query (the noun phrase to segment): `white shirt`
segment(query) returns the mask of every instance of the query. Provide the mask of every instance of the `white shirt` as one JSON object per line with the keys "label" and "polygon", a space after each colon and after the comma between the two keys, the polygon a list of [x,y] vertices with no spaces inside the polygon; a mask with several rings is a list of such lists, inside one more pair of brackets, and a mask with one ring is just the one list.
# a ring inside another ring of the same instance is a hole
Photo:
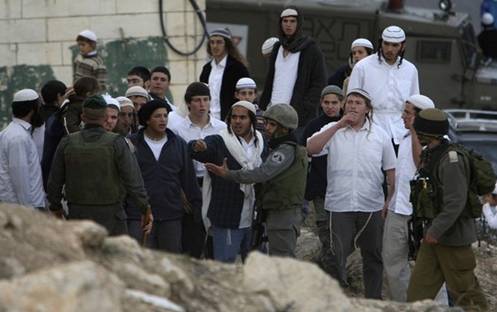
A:
{"label": "white shirt", "polygon": [[[202,128],[192,123],[188,115],[186,117],[182,117],[175,112],[169,113],[168,128],[187,142],[199,139],[203,139],[207,136],[212,135],[217,135],[221,130],[226,128],[226,124],[224,122],[210,116],[208,124]],[[198,177],[203,177],[206,172],[205,166],[199,161],[193,160],[193,162],[197,178]]]}
{"label": "white shirt", "polygon": [[[320,154],[328,154],[327,188],[325,200],[325,209],[334,212],[372,212],[382,210],[384,203],[384,196],[382,185],[384,178],[382,170],[387,170],[395,168],[395,153],[390,138],[379,126],[366,121],[362,128],[358,130],[348,127],[339,129],[326,144]],[[318,134],[336,124],[336,122],[331,122],[323,127]]]}
{"label": "white shirt", "polygon": [[396,164],[395,179],[395,191],[389,205],[389,210],[399,214],[410,216],[412,213],[412,205],[410,202],[410,181],[413,179],[417,169],[415,165],[412,153],[412,137],[408,130],[406,135],[401,139],[398,152],[398,156]]}
{"label": "white shirt", "polygon": [[286,58],[283,54],[283,47],[280,46],[275,62],[275,69],[271,99],[270,103],[277,104],[283,103],[290,104],[295,84],[297,77],[300,54],[302,52],[293,53],[289,52]]}
{"label": "white shirt", "polygon": [[388,64],[382,56],[380,64],[377,54],[372,54],[355,64],[352,71],[347,89],[350,90],[357,88],[361,88],[368,92],[372,98],[373,114],[373,121],[381,126],[394,141],[397,145],[405,132],[405,128],[401,116],[405,101],[412,95],[419,94],[419,88],[418,73],[416,67],[408,61],[403,59],[399,69],[398,62],[392,65]]}
{"label": "white shirt", "polygon": [[227,59],[227,55],[217,64],[214,58],[211,62],[211,71],[209,75],[208,82],[211,97],[210,104],[210,112],[215,118],[220,119],[221,117],[221,110],[220,95],[222,83],[224,72],[226,65]]}
{"label": "white shirt", "polygon": [[[245,197],[243,203],[240,219],[239,228],[241,229],[250,227],[252,224],[253,211],[255,202],[255,197]],[[256,152],[255,137],[251,137],[253,138],[247,143],[244,139],[240,138],[241,143],[244,150],[246,154],[249,159],[256,156]],[[263,144],[260,141],[259,144]]]}
{"label": "white shirt", "polygon": [[495,229],[497,229],[497,208],[496,206],[492,206],[488,203],[486,203],[483,207],[483,213],[486,221],[490,228]]}
{"label": "white shirt", "polygon": [[166,136],[160,140],[153,140],[146,136],[148,135],[144,134],[144,139],[147,144],[150,148],[153,153],[156,160],[158,161],[163,147],[166,143],[168,139],[167,136]]}
{"label": "white shirt", "polygon": [[38,153],[39,158],[41,161],[43,154],[44,137],[45,131],[45,123],[40,127],[35,128],[32,134],[33,142],[34,140]]}
{"label": "white shirt", "polygon": [[0,202],[13,203],[34,207],[45,207],[45,194],[43,189],[41,167],[36,145],[32,138],[30,133],[31,125],[27,122],[17,118],[13,118],[12,122],[0,133]]}

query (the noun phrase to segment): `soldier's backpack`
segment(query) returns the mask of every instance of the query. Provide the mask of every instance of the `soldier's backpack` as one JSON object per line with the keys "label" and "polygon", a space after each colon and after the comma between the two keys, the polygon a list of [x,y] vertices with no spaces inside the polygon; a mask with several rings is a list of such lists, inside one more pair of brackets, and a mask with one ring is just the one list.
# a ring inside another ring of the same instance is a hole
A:
{"label": "soldier's backpack", "polygon": [[495,187],[495,184],[497,179],[491,163],[485,159],[478,153],[473,150],[469,150],[459,144],[449,144],[448,151],[455,151],[459,154],[463,155],[468,159],[471,173],[470,180],[467,203],[466,205],[467,211],[472,218],[477,218],[481,217],[482,211],[482,204],[478,196],[480,196],[491,193]]}

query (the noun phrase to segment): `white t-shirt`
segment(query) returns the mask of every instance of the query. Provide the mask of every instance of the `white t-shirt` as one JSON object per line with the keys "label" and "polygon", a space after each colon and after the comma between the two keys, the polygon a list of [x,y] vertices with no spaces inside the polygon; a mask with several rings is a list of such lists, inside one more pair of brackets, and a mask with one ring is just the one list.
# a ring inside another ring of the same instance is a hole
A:
{"label": "white t-shirt", "polygon": [[417,169],[415,165],[412,153],[412,137],[407,130],[407,134],[401,139],[398,152],[398,156],[396,164],[395,181],[395,191],[389,206],[389,210],[402,215],[412,215],[412,205],[410,202],[410,181],[413,179]]}
{"label": "white t-shirt", "polygon": [[163,147],[166,143],[168,139],[167,136],[166,136],[160,140],[153,140],[146,136],[148,135],[144,134],[144,139],[145,141],[152,151],[156,160],[158,161]]}
{"label": "white t-shirt", "polygon": [[374,114],[373,121],[381,126],[394,141],[397,145],[405,132],[405,128],[401,116],[405,101],[412,95],[419,94],[419,88],[418,73],[416,67],[404,58],[399,68],[398,62],[392,65],[388,64],[382,56],[380,62],[376,53],[363,59],[354,65],[349,81],[348,90],[359,88],[363,89],[369,93],[372,99],[373,112]]}
{"label": "white t-shirt", "polygon": [[[325,200],[325,209],[334,212],[372,212],[382,210],[384,203],[384,195],[382,185],[384,178],[382,170],[395,169],[395,154],[391,140],[381,127],[366,121],[362,128],[358,130],[348,127],[339,129],[327,143],[319,155],[328,154],[327,188]],[[317,134],[336,124],[336,122],[331,122],[323,127]]]}
{"label": "white t-shirt", "polygon": [[302,52],[293,53],[289,52],[286,58],[283,54],[283,47],[280,46],[275,62],[275,70],[271,98],[270,102],[273,104],[282,104],[280,103],[290,104],[295,84],[297,77],[300,54]]}
{"label": "white t-shirt", "polygon": [[220,95],[222,83],[224,72],[226,65],[227,59],[227,55],[217,64],[214,58],[211,62],[211,70],[209,75],[208,82],[211,97],[210,104],[210,112],[215,118],[220,119],[221,117],[221,110]]}

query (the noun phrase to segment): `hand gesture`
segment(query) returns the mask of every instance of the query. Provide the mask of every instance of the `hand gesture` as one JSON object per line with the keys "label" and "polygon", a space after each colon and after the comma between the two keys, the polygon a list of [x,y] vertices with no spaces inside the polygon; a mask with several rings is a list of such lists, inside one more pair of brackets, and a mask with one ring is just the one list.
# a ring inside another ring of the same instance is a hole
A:
{"label": "hand gesture", "polygon": [[357,114],[354,112],[348,112],[350,113],[346,113],[338,122],[337,125],[341,128],[343,128],[347,126],[352,124],[356,119],[357,118]]}
{"label": "hand gesture", "polygon": [[219,166],[212,163],[206,163],[205,166],[209,172],[211,172],[216,175],[219,176],[223,177],[227,175],[228,169],[229,171],[227,164],[227,159],[225,158],[222,166]]}
{"label": "hand gesture", "polygon": [[150,205],[147,209],[147,210],[143,216],[142,214],[141,223],[142,231],[147,235],[151,232],[153,220],[153,217]]}
{"label": "hand gesture", "polygon": [[193,146],[194,153],[195,152],[202,152],[206,150],[207,149],[207,145],[204,140],[200,139],[198,140],[196,140]]}

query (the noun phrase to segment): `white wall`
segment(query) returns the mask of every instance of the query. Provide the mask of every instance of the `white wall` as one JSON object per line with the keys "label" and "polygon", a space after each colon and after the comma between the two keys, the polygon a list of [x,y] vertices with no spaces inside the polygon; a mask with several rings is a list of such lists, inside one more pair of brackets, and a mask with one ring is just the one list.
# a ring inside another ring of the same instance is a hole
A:
{"label": "white wall", "polygon": [[[157,0],[0,0],[0,66],[33,65],[51,65],[56,78],[72,85],[72,55],[69,47],[74,45],[77,34],[84,29],[90,29],[96,32],[100,43],[127,38],[144,38],[161,35]],[[191,50],[197,40],[201,38],[202,28],[188,0],[164,0],[164,8],[167,33],[176,47],[182,50]],[[206,58],[205,47],[203,47],[192,57],[182,57],[167,48],[167,64],[172,74],[172,82],[171,89],[176,100],[181,100],[187,84],[198,79],[201,68]],[[197,0],[201,8],[205,11],[205,0]]]}

